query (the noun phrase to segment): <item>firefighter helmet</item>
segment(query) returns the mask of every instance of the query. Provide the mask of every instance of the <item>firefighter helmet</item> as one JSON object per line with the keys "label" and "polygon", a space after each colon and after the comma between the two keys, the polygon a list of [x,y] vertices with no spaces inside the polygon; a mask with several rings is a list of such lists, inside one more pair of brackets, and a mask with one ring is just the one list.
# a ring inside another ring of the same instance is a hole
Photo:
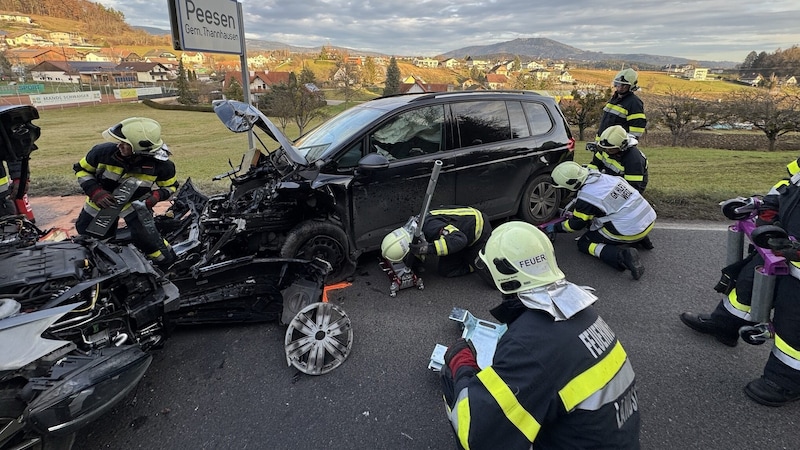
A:
{"label": "firefighter helmet", "polygon": [[517,293],[553,283],[564,278],[564,274],[557,266],[552,243],[545,233],[529,223],[521,221],[512,221],[503,224],[493,231],[484,248],[478,255],[488,268],[496,287],[505,294]]}
{"label": "firefighter helmet", "polygon": [[612,82],[620,84],[629,85],[633,91],[638,85],[638,75],[636,71],[630,68],[619,71]]}
{"label": "firefighter helmet", "polygon": [[790,176],[793,176],[799,173],[800,173],[800,158],[797,159],[787,164],[787,169],[789,173]]}
{"label": "firefighter helmet", "polygon": [[412,237],[408,230],[402,227],[396,229],[389,234],[385,236],[381,244],[381,253],[383,257],[391,262],[401,262],[408,253],[410,249],[410,245],[412,241]]}
{"label": "firefighter helmet", "polygon": [[619,125],[615,125],[605,129],[600,136],[600,141],[596,144],[603,149],[612,149],[617,148],[621,151],[627,150],[628,144],[628,135],[625,129]]}
{"label": "firefighter helmet", "polygon": [[132,147],[134,153],[140,153],[149,155],[153,155],[165,146],[161,137],[161,127],[159,123],[152,119],[140,117],[131,117],[124,120],[108,129],[102,133],[103,137],[108,140],[114,140],[127,143]]}
{"label": "firefighter helmet", "polygon": [[589,173],[588,169],[573,161],[565,161],[555,167],[551,175],[556,186],[568,189],[572,191],[577,191],[584,184]]}

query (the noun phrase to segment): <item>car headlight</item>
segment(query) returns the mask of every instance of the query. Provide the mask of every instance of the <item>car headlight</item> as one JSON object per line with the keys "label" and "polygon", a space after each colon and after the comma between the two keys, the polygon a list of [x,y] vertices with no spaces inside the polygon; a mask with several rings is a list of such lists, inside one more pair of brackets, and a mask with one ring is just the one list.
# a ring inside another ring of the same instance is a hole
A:
{"label": "car headlight", "polygon": [[[66,359],[65,364],[85,364],[65,375],[63,380],[45,391],[31,402],[25,412],[25,421],[38,432],[44,434],[67,435],[75,432],[107,412],[137,385],[152,361],[152,356],[145,353],[137,346],[117,347],[102,349],[99,355],[72,357]],[[91,359],[88,363],[80,360],[85,358]]]}

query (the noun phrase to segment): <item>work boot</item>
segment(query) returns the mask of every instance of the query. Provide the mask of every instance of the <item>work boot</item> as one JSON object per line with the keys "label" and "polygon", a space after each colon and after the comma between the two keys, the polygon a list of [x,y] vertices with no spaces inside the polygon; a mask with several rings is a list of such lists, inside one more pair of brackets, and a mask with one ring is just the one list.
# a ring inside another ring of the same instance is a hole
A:
{"label": "work boot", "polygon": [[766,406],[777,407],[782,406],[787,403],[795,401],[800,399],[800,392],[791,391],[783,388],[775,383],[767,379],[763,377],[754,380],[750,382],[745,386],[744,391],[749,398],[758,403]]}
{"label": "work boot", "polygon": [[652,242],[649,237],[650,236],[645,236],[644,238],[637,242],[639,248],[641,248],[645,250],[650,250],[654,249],[654,246]]}
{"label": "work boot", "polygon": [[619,257],[619,262],[621,266],[630,271],[635,280],[639,280],[644,272],[644,267],[640,261],[638,251],[633,248],[628,247],[620,250]]}
{"label": "work boot", "polygon": [[736,347],[739,337],[738,331],[731,332],[721,327],[713,321],[710,315],[704,314],[697,314],[689,312],[685,312],[680,315],[680,320],[686,325],[696,331],[714,336],[720,342],[730,347]]}

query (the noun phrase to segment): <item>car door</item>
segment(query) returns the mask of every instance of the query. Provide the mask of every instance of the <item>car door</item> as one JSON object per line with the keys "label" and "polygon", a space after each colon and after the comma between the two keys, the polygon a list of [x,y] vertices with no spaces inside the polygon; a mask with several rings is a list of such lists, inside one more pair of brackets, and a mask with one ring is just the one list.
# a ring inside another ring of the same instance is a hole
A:
{"label": "car door", "polygon": [[451,107],[460,147],[457,151],[459,168],[456,183],[456,204],[475,207],[493,218],[514,215],[517,211],[519,195],[532,171],[532,149],[536,148],[536,139],[532,136],[520,103],[516,101],[490,100],[453,103]]}
{"label": "car door", "polygon": [[445,118],[445,110],[442,104],[408,109],[390,117],[364,135],[363,142],[368,152],[375,152],[386,156],[389,167],[369,170],[356,169],[351,189],[353,226],[356,245],[359,249],[370,250],[379,248],[383,237],[406,222],[409,217],[420,213],[436,160],[442,160],[443,164],[430,205],[435,206],[453,204],[455,199],[455,157],[452,151],[445,151],[448,141],[452,142],[452,133]]}

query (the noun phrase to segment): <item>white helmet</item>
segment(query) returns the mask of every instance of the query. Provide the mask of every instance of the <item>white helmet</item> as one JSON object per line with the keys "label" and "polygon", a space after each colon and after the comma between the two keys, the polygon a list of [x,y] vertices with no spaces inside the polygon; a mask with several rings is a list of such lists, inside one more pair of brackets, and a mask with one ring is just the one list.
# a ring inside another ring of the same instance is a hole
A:
{"label": "white helmet", "polygon": [[638,86],[638,75],[636,71],[630,68],[619,71],[612,82],[622,84],[629,85],[632,91],[639,87]]}
{"label": "white helmet", "polygon": [[127,143],[132,147],[134,153],[144,153],[152,156],[165,146],[161,137],[161,127],[159,123],[152,119],[140,117],[131,117],[124,120],[108,129],[102,133],[103,137],[108,140],[114,140]]}
{"label": "white helmet", "polygon": [[612,149],[617,148],[621,151],[627,150],[629,144],[628,139],[628,134],[622,126],[618,125],[614,125],[607,128],[601,133],[599,142],[596,144],[603,149]]}
{"label": "white helmet", "polygon": [[545,233],[529,223],[520,221],[511,221],[501,225],[493,231],[486,244],[478,255],[487,266],[497,288],[505,294],[515,293],[550,284],[562,279],[566,276],[557,266],[552,243]]}
{"label": "white helmet", "polygon": [[385,236],[381,244],[381,253],[383,257],[391,262],[397,263],[402,261],[408,253],[410,249],[410,245],[412,241],[412,236],[406,228],[401,227],[396,229],[389,234]]}
{"label": "white helmet", "polygon": [[589,173],[588,169],[573,161],[565,161],[555,167],[551,175],[556,186],[568,189],[572,191],[577,191],[584,184]]}

